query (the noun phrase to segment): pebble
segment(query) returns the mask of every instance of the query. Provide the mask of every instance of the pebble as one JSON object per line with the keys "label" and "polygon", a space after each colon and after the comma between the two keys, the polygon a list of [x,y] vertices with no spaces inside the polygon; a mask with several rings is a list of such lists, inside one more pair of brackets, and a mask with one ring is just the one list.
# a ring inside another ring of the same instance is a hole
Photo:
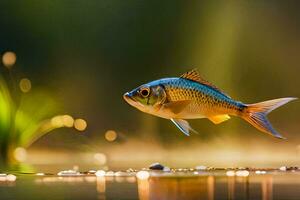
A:
{"label": "pebble", "polygon": [[98,171],[94,170],[90,170],[89,169],[88,174],[94,174]]}
{"label": "pebble", "polygon": [[163,170],[164,168],[164,166],[162,164],[158,163],[154,163],[150,165],[149,168],[149,169],[154,170]]}
{"label": "pebble", "polygon": [[63,170],[65,171],[61,171],[56,175],[61,176],[76,176],[80,175],[80,173],[74,170]]}
{"label": "pebble", "polygon": [[287,167],[286,166],[282,166],[278,169],[281,171],[286,171],[287,169]]}
{"label": "pebble", "polygon": [[199,170],[206,170],[208,168],[205,166],[199,165],[201,166],[196,166],[196,168],[194,169]]}
{"label": "pebble", "polygon": [[165,172],[171,172],[171,169],[168,167],[164,167],[163,170]]}
{"label": "pebble", "polygon": [[16,181],[17,177],[16,176],[12,174],[8,174],[6,177],[6,180],[12,182]]}
{"label": "pebble", "polygon": [[114,176],[116,174],[112,171],[108,171],[107,173],[106,171],[106,176]]}
{"label": "pebble", "polygon": [[133,172],[135,171],[131,168],[130,168],[125,171],[129,173],[131,172]]}
{"label": "pebble", "polygon": [[131,176],[131,174],[126,172],[120,171],[118,171],[114,173],[114,175],[120,177],[127,176]]}

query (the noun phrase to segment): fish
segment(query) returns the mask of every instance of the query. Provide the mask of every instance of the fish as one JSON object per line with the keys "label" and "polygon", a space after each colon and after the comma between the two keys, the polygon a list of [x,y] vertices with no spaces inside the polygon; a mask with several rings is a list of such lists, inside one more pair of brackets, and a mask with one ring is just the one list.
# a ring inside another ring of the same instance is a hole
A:
{"label": "fish", "polygon": [[142,85],[128,92],[123,95],[124,100],[130,105],[141,111],[158,117],[167,119],[173,122],[177,127],[181,131],[186,135],[189,136],[191,132],[196,132],[190,125],[187,120],[190,119],[197,119],[206,118],[215,124],[219,124],[228,120],[233,116],[242,118],[256,128],[256,129],[280,139],[286,139],[279,132],[274,129],[267,116],[270,112],[283,105],[299,98],[293,97],[280,98],[252,104],[247,104],[233,99],[220,89],[200,76],[200,75],[196,68],[185,73],[179,77],[165,78],[159,79]]}

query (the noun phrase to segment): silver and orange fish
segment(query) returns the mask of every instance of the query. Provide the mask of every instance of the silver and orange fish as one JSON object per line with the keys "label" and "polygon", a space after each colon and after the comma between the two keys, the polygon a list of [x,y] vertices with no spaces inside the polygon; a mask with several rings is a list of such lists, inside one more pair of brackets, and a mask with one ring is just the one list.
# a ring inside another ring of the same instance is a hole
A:
{"label": "silver and orange fish", "polygon": [[246,104],[233,99],[215,86],[202,78],[196,70],[192,70],[179,77],[173,78],[165,78],[157,80],[144,84],[133,90],[124,94],[124,99],[131,105],[141,111],[147,113],[163,118],[170,119],[185,135],[189,136],[190,131],[194,131],[185,119],[190,119],[207,118],[214,123],[218,124],[230,119],[230,116],[236,116],[242,118],[251,124],[260,131],[267,133],[277,138],[283,139],[284,137],[272,127],[271,123],[267,120],[267,114],[273,110],[297,98],[292,97],[276,99],[253,104]]}

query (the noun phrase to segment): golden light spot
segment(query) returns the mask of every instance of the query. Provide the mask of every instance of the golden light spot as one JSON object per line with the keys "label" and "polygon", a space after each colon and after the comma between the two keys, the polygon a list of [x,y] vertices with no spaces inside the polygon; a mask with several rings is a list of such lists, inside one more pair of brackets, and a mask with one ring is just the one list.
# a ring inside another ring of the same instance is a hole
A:
{"label": "golden light spot", "polygon": [[6,180],[12,182],[16,181],[17,177],[16,176],[12,174],[8,174],[6,177]]}
{"label": "golden light spot", "polygon": [[81,119],[77,119],[74,121],[74,125],[75,129],[77,129],[79,131],[83,131],[87,128],[87,124],[85,120]]}
{"label": "golden light spot", "polygon": [[147,171],[139,171],[136,175],[137,178],[141,180],[146,180],[150,177],[150,173]]}
{"label": "golden light spot", "polygon": [[249,171],[245,170],[240,170],[236,172],[237,177],[238,176],[245,177],[249,176]]}
{"label": "golden light spot", "polygon": [[103,170],[99,170],[94,174],[98,177],[102,177],[105,176],[106,172]]}
{"label": "golden light spot", "polygon": [[0,176],[0,182],[5,181],[6,181],[7,174],[5,174],[1,173]]}
{"label": "golden light spot", "polygon": [[226,175],[230,177],[235,176],[235,171],[229,170],[231,171],[227,171],[226,174]]}
{"label": "golden light spot", "polygon": [[21,79],[21,80],[19,84],[20,90],[24,93],[26,93],[30,91],[31,89],[31,81],[29,79],[25,78]]}
{"label": "golden light spot", "polygon": [[27,157],[27,152],[25,148],[21,147],[17,147],[14,151],[14,155],[13,153],[15,159],[20,162],[22,162],[26,161]]}
{"label": "golden light spot", "polygon": [[255,171],[255,174],[266,174],[266,171],[262,171],[259,170]]}
{"label": "golden light spot", "polygon": [[2,61],[5,67],[10,68],[15,64],[16,60],[16,54],[13,52],[8,52],[10,51],[6,52],[5,52],[2,57]]}
{"label": "golden light spot", "polygon": [[56,116],[52,118],[51,121],[51,125],[56,128],[63,127],[64,124],[63,123],[62,117],[60,116]]}
{"label": "golden light spot", "polygon": [[79,171],[79,166],[78,165],[74,165],[73,168],[74,171]]}
{"label": "golden light spot", "polygon": [[112,130],[108,130],[105,134],[105,137],[107,141],[112,142],[115,140],[116,140],[117,136],[117,133],[116,132]]}
{"label": "golden light spot", "polygon": [[97,164],[102,165],[106,164],[107,159],[105,154],[101,153],[96,153],[95,155],[94,153],[94,158]]}
{"label": "golden light spot", "polygon": [[286,166],[282,166],[278,169],[281,171],[286,171],[287,169],[287,167]]}
{"label": "golden light spot", "polygon": [[73,127],[74,123],[74,120],[72,116],[68,115],[63,115],[62,118],[62,122],[65,127],[69,127],[69,128]]}

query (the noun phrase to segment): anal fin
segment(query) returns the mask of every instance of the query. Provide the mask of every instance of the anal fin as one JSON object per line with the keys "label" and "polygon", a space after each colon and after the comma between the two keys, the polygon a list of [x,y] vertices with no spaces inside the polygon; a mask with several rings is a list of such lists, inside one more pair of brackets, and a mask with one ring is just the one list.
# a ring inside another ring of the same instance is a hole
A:
{"label": "anal fin", "polygon": [[188,121],[181,119],[173,119],[172,117],[171,121],[177,126],[175,127],[179,128],[186,136],[190,136],[189,132],[190,130],[196,133],[199,133],[193,129],[189,124]]}
{"label": "anal fin", "polygon": [[214,123],[215,124],[219,124],[230,119],[230,116],[226,114],[222,115],[217,115],[208,117],[208,119]]}

